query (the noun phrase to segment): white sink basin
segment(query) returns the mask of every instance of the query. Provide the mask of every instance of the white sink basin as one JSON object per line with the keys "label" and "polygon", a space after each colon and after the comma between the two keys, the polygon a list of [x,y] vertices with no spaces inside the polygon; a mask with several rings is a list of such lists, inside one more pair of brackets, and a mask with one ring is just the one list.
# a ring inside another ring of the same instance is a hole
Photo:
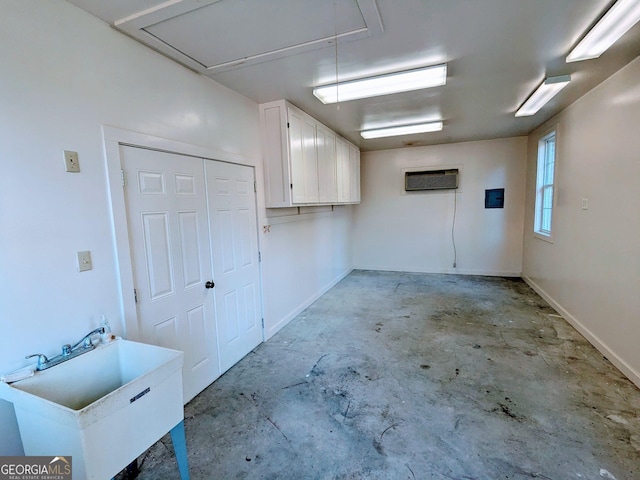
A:
{"label": "white sink basin", "polygon": [[183,420],[183,406],[181,370],[184,353],[155,346],[118,339],[98,347],[94,350],[10,385],[0,382],[0,398],[13,402],[26,455],[59,456],[72,456],[73,480],[92,479],[104,480],[112,477],[141,454],[166,433]]}

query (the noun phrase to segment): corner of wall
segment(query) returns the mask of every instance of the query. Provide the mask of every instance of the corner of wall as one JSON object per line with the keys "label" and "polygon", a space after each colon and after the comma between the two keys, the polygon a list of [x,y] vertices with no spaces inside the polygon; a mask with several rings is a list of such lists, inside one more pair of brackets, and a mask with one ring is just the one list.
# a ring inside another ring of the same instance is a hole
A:
{"label": "corner of wall", "polygon": [[17,422],[13,405],[12,403],[0,399],[0,423],[2,426],[2,433],[0,436],[0,456],[24,456],[24,452]]}

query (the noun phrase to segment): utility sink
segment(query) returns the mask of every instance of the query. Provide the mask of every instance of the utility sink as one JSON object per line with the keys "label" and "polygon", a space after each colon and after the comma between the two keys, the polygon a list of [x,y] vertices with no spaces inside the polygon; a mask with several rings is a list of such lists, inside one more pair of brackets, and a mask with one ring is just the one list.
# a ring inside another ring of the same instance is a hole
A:
{"label": "utility sink", "polygon": [[13,403],[26,455],[57,456],[72,457],[73,480],[93,479],[102,480],[111,478],[140,455],[164,435],[183,421],[182,372],[183,352],[120,339],[97,346],[94,350],[43,371],[37,372],[34,376],[11,384],[0,383],[0,397]]}

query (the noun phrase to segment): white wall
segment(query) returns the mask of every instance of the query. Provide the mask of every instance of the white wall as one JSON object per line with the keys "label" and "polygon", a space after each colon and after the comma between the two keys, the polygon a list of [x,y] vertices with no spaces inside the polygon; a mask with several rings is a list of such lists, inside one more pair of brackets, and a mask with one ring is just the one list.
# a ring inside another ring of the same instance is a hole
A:
{"label": "white wall", "polygon": [[[526,280],[561,311],[565,317],[630,378],[640,386],[640,249],[640,59],[636,59],[535,132],[529,138],[527,178],[527,194],[523,272]],[[554,244],[536,238],[532,235],[535,194],[537,143],[540,133],[559,122],[557,145],[556,202],[553,220]],[[588,199],[588,211],[581,208],[582,198]]]}
{"label": "white wall", "polygon": [[269,232],[262,235],[262,244],[269,255],[262,258],[265,317],[265,334],[268,339],[320,296],[352,270],[351,242],[352,220],[352,206],[335,206],[332,213],[330,207],[322,207],[302,209],[303,213],[321,210],[329,210],[325,213],[304,213],[296,218],[279,216],[285,212],[272,209],[268,210],[268,215],[278,215],[263,219],[264,225],[269,225]]}
{"label": "white wall", "polygon": [[[3,169],[0,182],[0,374],[26,365],[25,354],[41,352],[51,356],[62,345],[78,338],[99,324],[100,315],[106,314],[116,334],[124,331],[106,176],[102,124],[243,156],[245,163],[258,166],[258,218],[266,219],[261,174],[258,104],[167,59],[114,30],[102,22],[61,0],[31,0],[16,2],[3,1],[0,19],[0,56],[3,65],[0,80],[0,153]],[[262,273],[265,287],[265,321],[273,332],[306,300],[315,296],[350,268],[352,258],[338,251],[326,265],[317,260],[307,265],[307,253],[327,259],[334,245],[350,244],[347,210],[273,229],[268,240],[261,231],[260,238],[263,260],[268,262]],[[21,454],[22,449],[11,405],[0,400],[0,455]],[[78,151],[81,174],[64,173],[62,150]],[[77,273],[75,255],[80,250],[91,250],[93,271]],[[287,269],[306,264],[305,274],[293,273],[287,276],[278,271],[278,263]]]}
{"label": "white wall", "polygon": [[[362,153],[361,162],[362,204],[355,207],[354,264],[355,268],[440,273],[457,273],[520,276],[521,270],[526,153],[526,137],[422,147],[417,147]],[[453,269],[454,252],[451,236],[454,208],[454,190],[404,194],[404,169],[414,169],[418,167],[459,168],[460,172],[455,229],[455,239],[457,254],[457,268]],[[484,209],[485,189],[505,188],[505,209]]]}

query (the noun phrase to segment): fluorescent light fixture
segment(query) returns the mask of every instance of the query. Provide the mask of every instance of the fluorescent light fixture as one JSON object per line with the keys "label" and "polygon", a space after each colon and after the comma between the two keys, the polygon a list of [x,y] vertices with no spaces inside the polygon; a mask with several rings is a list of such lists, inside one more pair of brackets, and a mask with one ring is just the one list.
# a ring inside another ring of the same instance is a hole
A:
{"label": "fluorescent light fixture", "polygon": [[415,69],[344,82],[340,82],[314,88],[313,93],[324,104],[340,102],[363,98],[415,90],[446,85],[447,69],[446,63],[439,65]]}
{"label": "fluorescent light fixture", "polygon": [[379,138],[383,137],[404,135],[422,133],[441,131],[443,128],[443,122],[441,121],[417,124],[391,127],[376,129],[362,131],[361,136],[365,139]]}
{"label": "fluorescent light fixture", "polygon": [[571,79],[569,75],[562,75],[564,76],[548,77],[525,102],[515,114],[516,117],[527,116],[533,115],[538,111],[549,101],[564,88],[568,85]]}
{"label": "fluorescent light fixture", "polygon": [[597,58],[630,29],[640,20],[640,0],[618,0],[577,45],[566,58],[566,62],[573,62],[590,59]]}

